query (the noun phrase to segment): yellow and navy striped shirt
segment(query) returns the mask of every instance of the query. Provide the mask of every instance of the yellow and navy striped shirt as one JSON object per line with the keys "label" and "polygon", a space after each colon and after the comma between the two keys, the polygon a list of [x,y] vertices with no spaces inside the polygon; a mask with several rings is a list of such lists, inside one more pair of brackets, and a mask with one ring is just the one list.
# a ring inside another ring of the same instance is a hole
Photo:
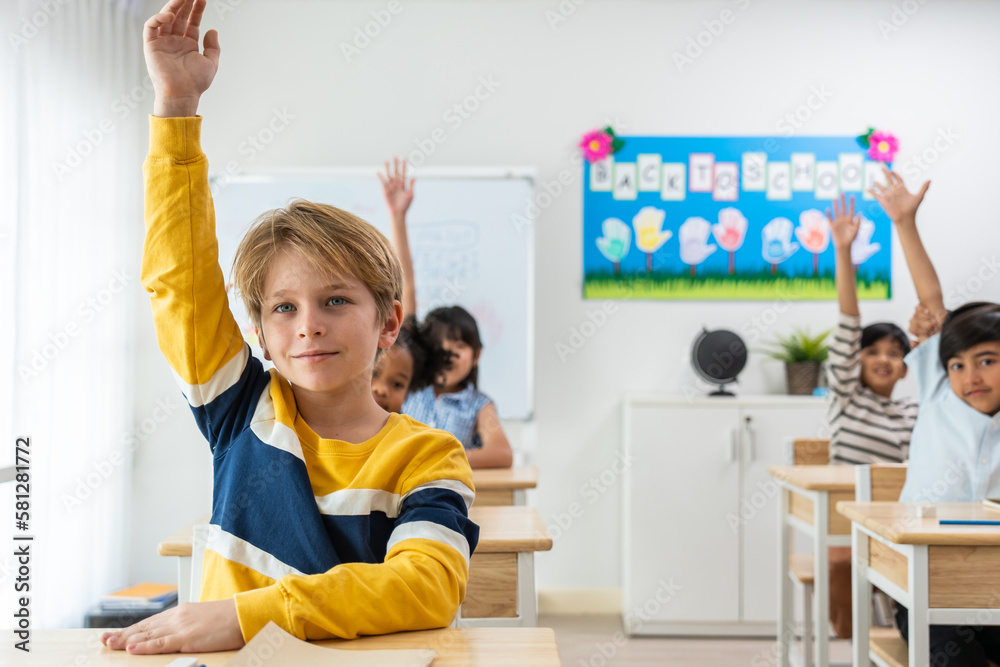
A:
{"label": "yellow and navy striped shirt", "polygon": [[141,280],[150,295],[159,344],[214,455],[213,508],[202,581],[202,601],[235,598],[241,630],[247,642],[271,620],[301,639],[343,638],[447,626],[465,595],[469,560],[478,540],[478,527],[467,518],[474,495],[471,470],[461,444],[453,437],[401,415],[391,415],[379,433],[359,444],[321,438],[300,418],[290,384],[275,370],[266,371],[250,351],[229,308],[220,267],[206,160],[200,145],[201,118],[151,118],[150,151],[144,166],[146,235]]}

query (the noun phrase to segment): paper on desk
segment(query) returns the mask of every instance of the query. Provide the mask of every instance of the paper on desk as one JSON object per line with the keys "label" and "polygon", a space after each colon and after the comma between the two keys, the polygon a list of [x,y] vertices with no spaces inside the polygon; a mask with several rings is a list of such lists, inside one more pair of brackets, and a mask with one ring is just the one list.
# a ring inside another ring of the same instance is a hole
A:
{"label": "paper on desk", "polygon": [[339,667],[429,667],[437,653],[432,650],[343,650],[323,647],[300,640],[286,632],[273,622],[269,622],[229,663],[227,667],[276,667],[288,665],[298,667],[324,667],[332,665]]}

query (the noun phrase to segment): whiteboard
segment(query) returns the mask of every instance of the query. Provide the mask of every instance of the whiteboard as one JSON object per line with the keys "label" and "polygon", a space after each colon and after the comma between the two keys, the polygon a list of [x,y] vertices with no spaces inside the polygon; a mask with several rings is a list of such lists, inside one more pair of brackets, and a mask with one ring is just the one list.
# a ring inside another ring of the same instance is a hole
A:
{"label": "whiteboard", "polygon": [[[476,317],[484,347],[480,360],[479,388],[494,400],[501,418],[530,420],[533,407],[534,241],[532,224],[516,224],[517,216],[523,216],[533,196],[533,173],[529,170],[426,170],[417,173],[414,201],[408,213],[408,229],[415,274],[419,318],[438,306],[461,305]],[[236,247],[253,221],[264,211],[285,206],[291,199],[300,198],[334,205],[367,220],[390,238],[389,217],[374,166],[368,169],[276,171],[265,174],[215,177],[211,178],[221,265],[228,282]],[[231,293],[229,304],[245,332],[250,322],[239,300]]]}

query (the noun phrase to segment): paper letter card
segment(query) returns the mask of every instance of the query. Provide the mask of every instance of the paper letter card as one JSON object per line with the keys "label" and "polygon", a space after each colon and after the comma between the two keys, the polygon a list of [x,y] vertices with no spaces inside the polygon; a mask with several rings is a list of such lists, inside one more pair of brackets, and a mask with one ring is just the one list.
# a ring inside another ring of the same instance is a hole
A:
{"label": "paper letter card", "polygon": [[853,134],[841,136],[665,137],[622,136],[624,145],[605,161],[583,164],[583,295],[590,300],[680,300],[715,301],[836,300],[834,244],[817,253],[810,251],[822,247],[812,226],[816,213],[802,215],[808,211],[825,211],[842,192],[855,196],[858,213],[874,223],[867,254],[857,269],[858,296],[863,300],[885,300],[891,297],[892,226],[880,205],[863,194],[873,183],[884,181],[879,164],[869,161]]}
{"label": "paper letter card", "polygon": [[661,179],[660,175],[662,158],[659,154],[641,154],[637,156],[638,178],[638,190],[641,192],[659,192],[661,184]]}
{"label": "paper letter card", "polygon": [[714,180],[714,168],[715,156],[711,154],[691,154],[689,160],[689,191],[693,193],[698,192],[712,192]]}

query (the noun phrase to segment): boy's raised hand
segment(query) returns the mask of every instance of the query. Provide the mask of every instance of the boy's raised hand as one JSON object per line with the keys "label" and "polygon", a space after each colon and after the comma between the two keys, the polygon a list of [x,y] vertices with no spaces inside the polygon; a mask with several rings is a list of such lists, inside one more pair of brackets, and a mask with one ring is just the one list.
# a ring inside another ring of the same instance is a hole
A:
{"label": "boy's raised hand", "polygon": [[849,252],[858,232],[860,225],[860,215],[855,215],[855,202],[853,194],[850,199],[850,206],[848,211],[845,195],[841,194],[839,200],[833,199],[833,213],[832,217],[830,209],[826,209],[826,215],[830,223],[832,239],[837,252],[845,251]]}
{"label": "boy's raised hand", "polygon": [[940,324],[928,308],[921,304],[918,304],[910,321],[909,326],[909,331],[918,338],[918,342],[922,342],[928,338],[940,332],[941,328]]}
{"label": "boy's raised hand", "polygon": [[406,169],[407,165],[405,159],[401,161],[398,157],[393,159],[393,163],[391,167],[389,162],[385,162],[385,176],[379,172],[378,176],[382,184],[385,200],[391,214],[394,219],[400,218],[405,215],[412,202],[414,195],[413,191],[414,179],[406,180]]}
{"label": "boy's raised hand", "polygon": [[898,174],[883,167],[883,171],[886,177],[886,185],[875,183],[869,191],[882,206],[886,213],[894,223],[914,221],[917,210],[923,199],[931,181],[926,181],[917,193],[912,193],[907,190],[901,178]]}
{"label": "boy's raised hand", "polygon": [[150,18],[144,25],[144,51],[147,67],[155,90],[154,115],[160,117],[183,117],[196,115],[200,95],[211,85],[217,70],[221,51],[217,31],[211,30],[204,36],[204,54],[199,51],[199,27],[207,0],[169,0],[159,13]]}

